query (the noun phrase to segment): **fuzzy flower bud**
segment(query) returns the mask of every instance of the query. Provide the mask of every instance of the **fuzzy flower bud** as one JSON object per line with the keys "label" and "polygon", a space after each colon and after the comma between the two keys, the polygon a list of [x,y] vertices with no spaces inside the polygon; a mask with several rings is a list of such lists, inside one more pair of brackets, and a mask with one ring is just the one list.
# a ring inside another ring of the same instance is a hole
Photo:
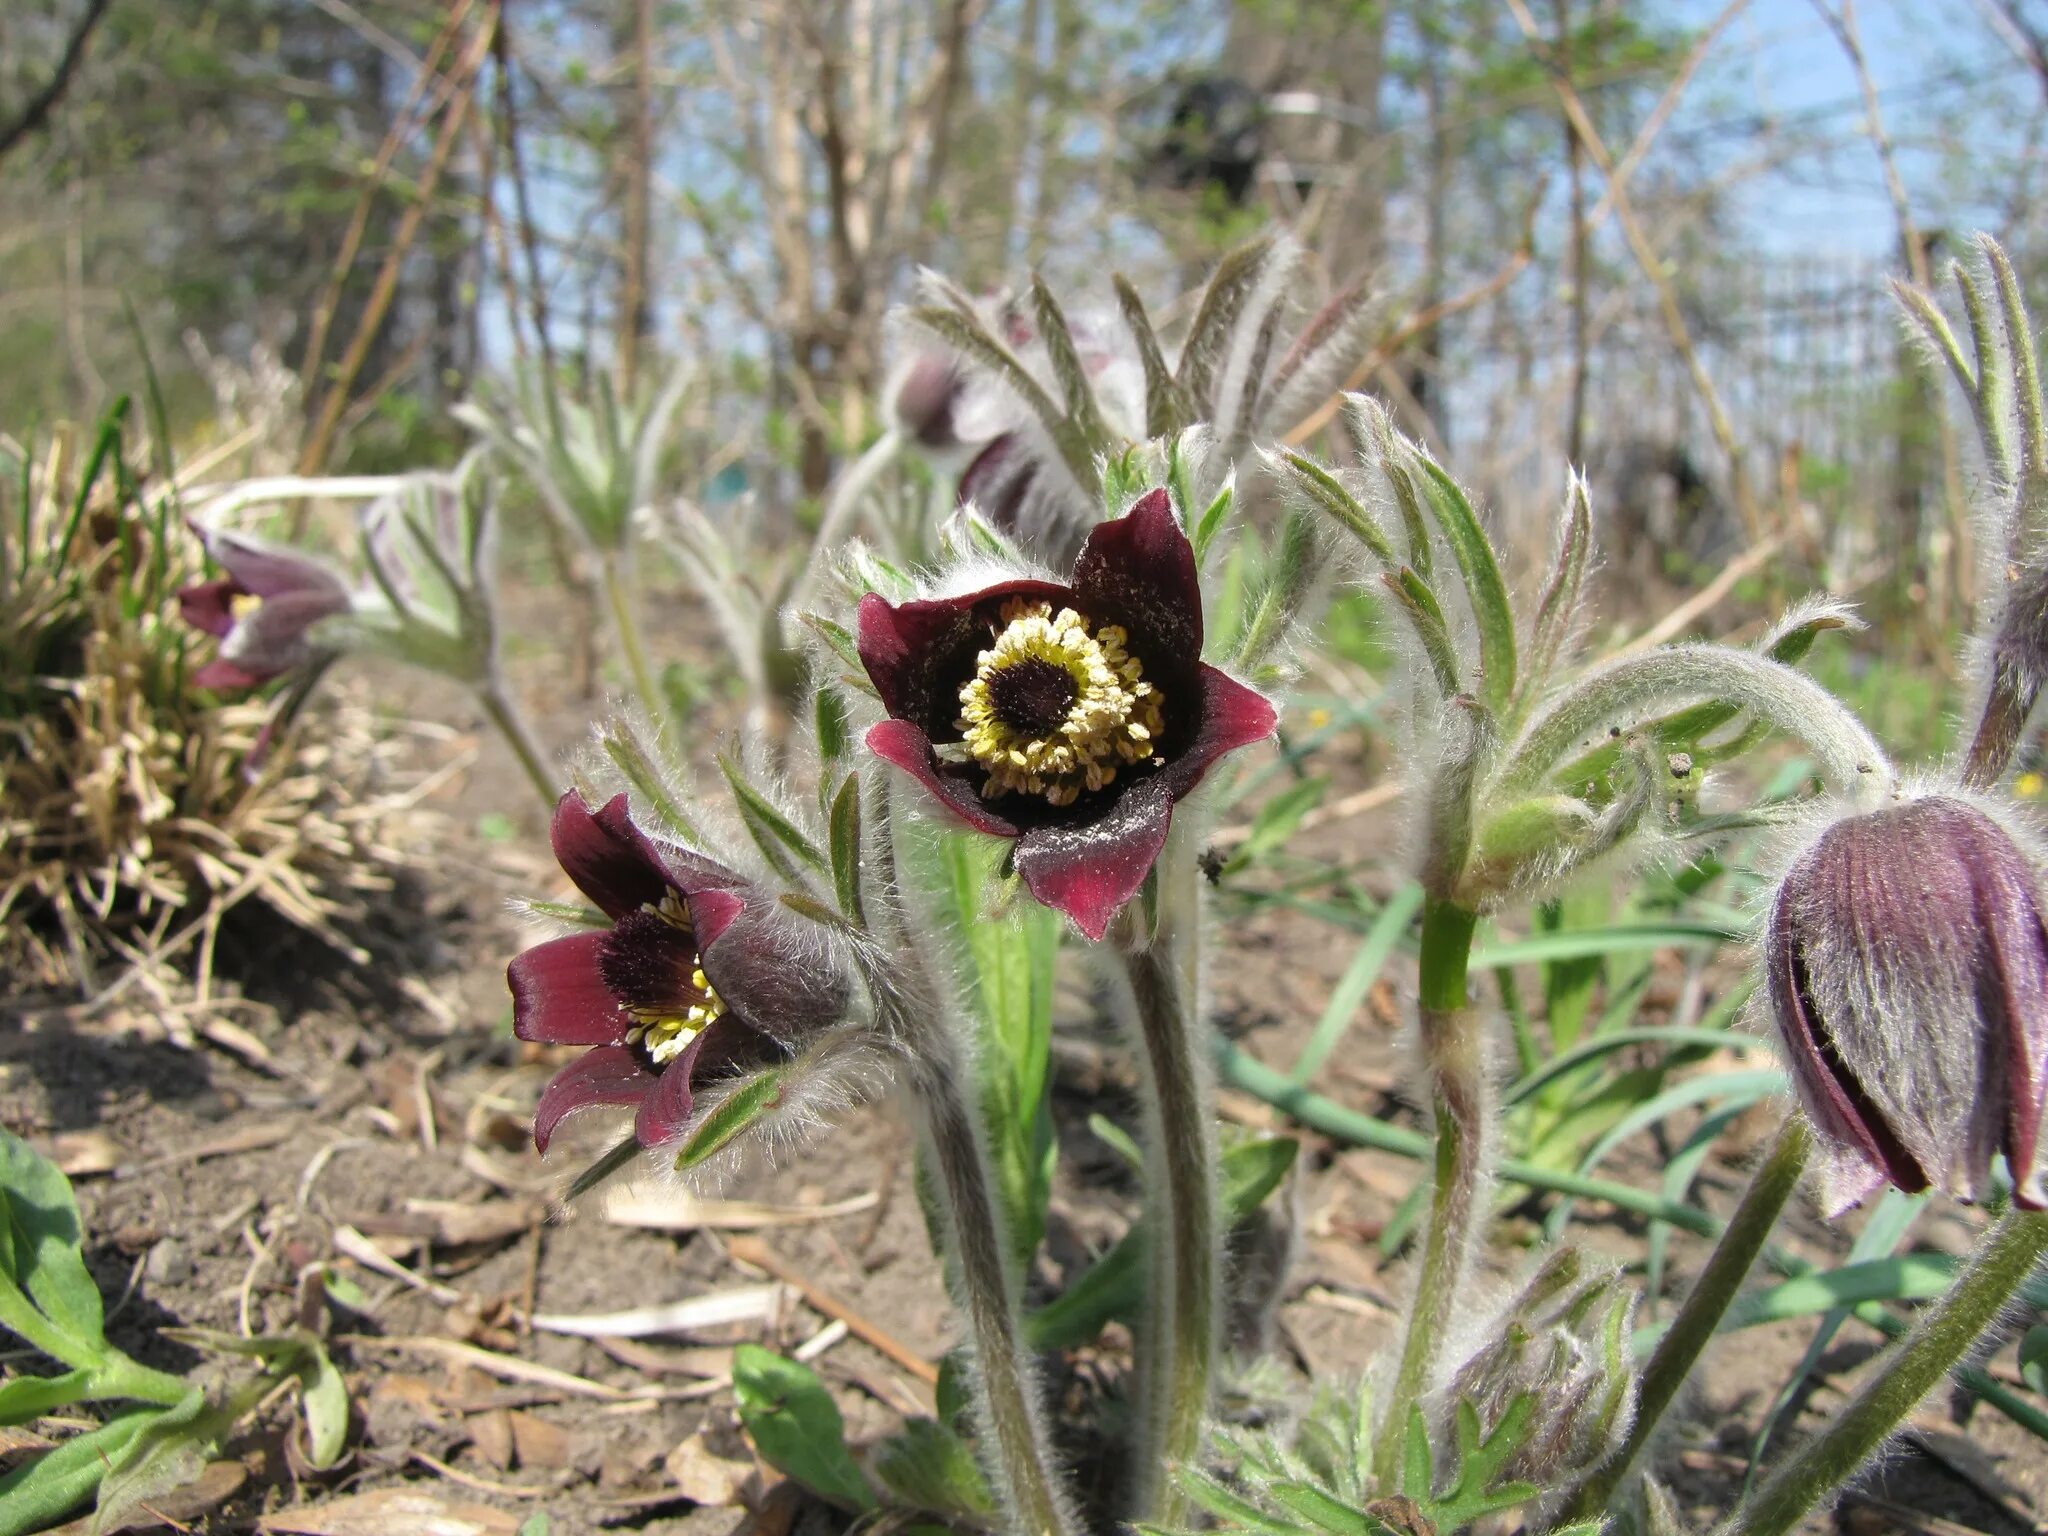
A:
{"label": "fuzzy flower bud", "polygon": [[1767,1000],[1798,1089],[1828,1154],[1823,1176],[1830,1213],[1837,1214],[1887,1182],[1910,1193],[1938,1185],[1968,1199],[1986,1190],[1993,1153],[2005,1153],[2022,1207],[2048,1206],[2037,1155],[2048,1047],[2048,952],[2037,863],[2006,826],[1969,801],[1937,793],[1835,822],[1791,865],[1770,911],[1765,955]]}
{"label": "fuzzy flower bud", "polygon": [[1491,1435],[1519,1399],[1533,1394],[1539,1408],[1526,1437],[1503,1470],[1503,1478],[1558,1488],[1603,1460],[1626,1431],[1633,1416],[1635,1381],[1627,1353],[1635,1296],[1614,1271],[1602,1271],[1580,1281],[1581,1261],[1575,1250],[1565,1250],[1542,1268],[1496,1325],[1481,1347],[1460,1366],[1440,1399],[1438,1444],[1452,1443],[1447,1422],[1461,1401],[1476,1411],[1484,1434]]}

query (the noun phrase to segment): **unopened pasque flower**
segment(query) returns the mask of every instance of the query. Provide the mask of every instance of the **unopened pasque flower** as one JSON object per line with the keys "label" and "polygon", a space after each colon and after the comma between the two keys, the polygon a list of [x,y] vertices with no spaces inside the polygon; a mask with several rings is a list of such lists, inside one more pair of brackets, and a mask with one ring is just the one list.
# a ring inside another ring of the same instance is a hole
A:
{"label": "unopened pasque flower", "polygon": [[859,653],[891,718],[873,727],[866,738],[874,753],[915,777],[958,818],[979,831],[1016,840],[1015,868],[1035,898],[1069,915],[1090,938],[1101,938],[1115,912],[1137,891],[1166,841],[1172,811],[1221,755],[1271,735],[1278,717],[1267,699],[1200,660],[1204,623],[1193,551],[1162,489],[1146,495],[1125,517],[1095,527],[1076,563],[1070,585],[1023,577],[958,597],[893,603],[871,594],[860,605]]}
{"label": "unopened pasque flower", "polygon": [[597,1106],[632,1106],[637,1140],[651,1149],[673,1142],[690,1126],[698,1097],[710,1083],[777,1062],[841,1018],[846,991],[838,975],[792,947],[770,913],[768,901],[741,876],[700,855],[654,841],[632,821],[623,794],[594,811],[573,791],[559,802],[551,830],[555,857],[574,883],[612,922],[608,929],[554,939],[517,956],[508,967],[516,1035],[523,1040],[590,1047],[549,1082],[537,1109],[532,1133],[543,1152],[564,1117]]}
{"label": "unopened pasque flower", "polygon": [[225,577],[188,586],[178,594],[184,620],[221,641],[218,657],[193,675],[198,686],[219,690],[248,689],[314,663],[322,654],[313,632],[316,626],[351,609],[351,594],[343,578],[318,559],[226,529],[201,532],[209,552],[225,571]]}
{"label": "unopened pasque flower", "polygon": [[2011,832],[1986,811],[1960,797],[1932,794],[1835,822],[1793,863],[1772,904],[1766,940],[1767,998],[1799,1091],[1824,1142],[1828,1204],[1838,1213],[1887,1182],[1910,1193],[1938,1186],[1970,1199],[1985,1191],[1993,1153],[2005,1153],[2022,1206],[2048,1206],[2037,1157],[2048,1049],[2048,952],[2038,867]]}

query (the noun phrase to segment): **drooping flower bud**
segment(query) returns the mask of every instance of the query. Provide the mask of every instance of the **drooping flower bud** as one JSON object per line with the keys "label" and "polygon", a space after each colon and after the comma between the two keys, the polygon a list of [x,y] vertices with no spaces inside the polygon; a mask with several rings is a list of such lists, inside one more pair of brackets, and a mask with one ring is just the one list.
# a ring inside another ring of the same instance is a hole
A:
{"label": "drooping flower bud", "polygon": [[2037,1157],[2048,1047],[2048,931],[2044,931],[2040,869],[2012,832],[1978,806],[1958,797],[1934,794],[1835,822],[1792,864],[1772,904],[1765,953],[1768,1002],[1802,1099],[1822,1138],[1827,1204],[1835,1215],[1888,1182],[1909,1193],[1937,1186],[1973,1199],[1987,1188],[1992,1154],[2004,1152],[2023,1207],[2048,1205]]}
{"label": "drooping flower bud", "polygon": [[323,654],[314,632],[322,623],[350,611],[352,596],[343,578],[318,559],[231,530],[199,529],[209,554],[223,567],[226,576],[185,587],[177,596],[185,621],[221,641],[218,656],[193,674],[196,685],[224,692],[258,687],[284,674],[311,667]]}
{"label": "drooping flower bud", "polygon": [[1581,1278],[1584,1262],[1576,1250],[1565,1249],[1540,1268],[1479,1347],[1456,1372],[1439,1400],[1439,1446],[1456,1443],[1448,1423],[1462,1401],[1476,1411],[1483,1433],[1489,1437],[1521,1398],[1533,1395],[1537,1410],[1522,1442],[1502,1471],[1502,1478],[1556,1489],[1599,1463],[1619,1441],[1632,1420],[1636,1385],[1627,1350],[1636,1297],[1616,1271],[1603,1270]]}

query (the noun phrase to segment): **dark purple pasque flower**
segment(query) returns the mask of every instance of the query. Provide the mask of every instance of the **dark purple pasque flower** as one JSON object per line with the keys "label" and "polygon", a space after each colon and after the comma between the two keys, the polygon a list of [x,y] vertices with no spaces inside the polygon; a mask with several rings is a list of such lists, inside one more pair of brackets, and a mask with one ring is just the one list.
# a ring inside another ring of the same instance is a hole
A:
{"label": "dark purple pasque flower", "polygon": [[1799,1091],[1829,1154],[1828,1203],[1837,1214],[1887,1181],[1908,1193],[1939,1186],[1971,1199],[1986,1187],[1993,1153],[2004,1152],[2023,1207],[2048,1207],[2037,1158],[2048,1053],[2048,942],[2035,863],[1996,819],[1959,798],[1932,795],[1836,822],[1792,865],[1775,899],[1767,926],[1767,996]]}
{"label": "dark purple pasque flower", "polygon": [[676,1140],[692,1120],[697,1096],[708,1083],[785,1059],[797,1045],[840,1019],[846,994],[839,977],[793,949],[767,912],[765,900],[743,877],[699,855],[655,842],[632,822],[624,794],[594,812],[573,790],[559,801],[550,834],[558,862],[583,894],[612,920],[611,928],[554,939],[518,955],[507,969],[519,1039],[590,1048],[548,1083],[537,1108],[532,1134],[543,1153],[564,1117],[597,1106],[634,1106],[636,1139],[651,1149]]}
{"label": "dark purple pasque flower", "polygon": [[185,621],[221,641],[218,656],[193,675],[198,686],[221,691],[248,689],[315,663],[322,654],[310,636],[315,625],[350,610],[351,596],[343,579],[322,562],[297,552],[268,545],[238,533],[216,530],[201,533],[211,554],[227,575],[186,587],[177,595]]}
{"label": "dark purple pasque flower", "polygon": [[1193,552],[1162,489],[1148,494],[1123,518],[1096,526],[1075,564],[1071,585],[1019,578],[965,596],[894,604],[870,594],[859,607],[859,653],[890,717],[866,735],[871,751],[916,778],[958,818],[977,830],[1016,840],[1015,867],[1034,898],[1065,913],[1091,938],[1101,939],[1116,911],[1137,891],[1165,843],[1173,809],[1221,755],[1271,735],[1278,717],[1267,699],[1200,660],[1204,620]]}

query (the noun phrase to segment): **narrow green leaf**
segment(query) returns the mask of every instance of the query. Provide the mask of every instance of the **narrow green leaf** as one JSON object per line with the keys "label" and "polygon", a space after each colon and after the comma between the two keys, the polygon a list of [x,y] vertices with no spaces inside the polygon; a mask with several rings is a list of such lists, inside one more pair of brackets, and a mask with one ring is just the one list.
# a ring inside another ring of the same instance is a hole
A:
{"label": "narrow green leaf", "polygon": [[600,735],[600,743],[607,756],[642,798],[650,811],[672,835],[690,841],[699,841],[701,836],[694,822],[671,791],[637,734],[629,725],[618,724],[606,728]]}
{"label": "narrow green leaf", "polygon": [[1114,276],[1113,284],[1124,320],[1138,349],[1146,386],[1146,436],[1153,438],[1172,437],[1193,423],[1194,417],[1184,394],[1165,363],[1158,337],[1139,295],[1122,273]]}
{"label": "narrow green leaf", "polygon": [[858,1512],[875,1508],[875,1494],[845,1446],[843,1419],[828,1390],[808,1367],[754,1344],[743,1343],[736,1347],[732,1370],[735,1396],[743,1423],[763,1459],[827,1501]]}
{"label": "narrow green leaf", "polygon": [[1600,1034],[1585,1044],[1557,1056],[1535,1072],[1515,1082],[1505,1094],[1504,1107],[1511,1107],[1532,1097],[1555,1080],[1588,1063],[1627,1048],[1648,1044],[1664,1044],[1741,1052],[1763,1047],[1764,1042],[1756,1037],[1723,1029],[1672,1027],[1626,1028]]}
{"label": "narrow green leaf", "polygon": [[819,636],[848,669],[851,675],[848,680],[871,694],[875,691],[867,678],[864,664],[859,654],[858,645],[852,633],[843,626],[830,619],[812,612],[804,612],[799,616],[802,622]]}
{"label": "narrow green leaf", "polygon": [[1195,1465],[1183,1465],[1175,1469],[1174,1482],[1192,1503],[1217,1519],[1225,1530],[1241,1529],[1265,1536],[1295,1536],[1302,1528],[1277,1518],[1240,1496]]}
{"label": "narrow green leaf", "polygon": [[1362,1510],[1345,1504],[1326,1491],[1309,1483],[1289,1480],[1280,1480],[1269,1484],[1265,1490],[1268,1496],[1308,1521],[1318,1530],[1334,1536],[1398,1536],[1387,1524]]}
{"label": "narrow green leaf", "polygon": [[17,1376],[0,1383],[0,1425],[20,1425],[47,1414],[56,1408],[87,1399],[92,1382],[92,1372],[88,1369],[77,1369],[50,1377],[26,1375]]}
{"label": "narrow green leaf", "polygon": [[1198,305],[1196,316],[1190,325],[1175,376],[1192,405],[1196,419],[1201,419],[1209,408],[1217,370],[1224,359],[1239,318],[1273,249],[1272,238],[1264,235],[1226,254],[1216,267]]}
{"label": "narrow green leaf", "polygon": [[1225,865],[1225,873],[1235,872],[1250,866],[1285,845],[1299,827],[1304,817],[1321,802],[1328,790],[1329,781],[1321,776],[1298,781],[1265,802],[1254,816],[1252,827],[1243,842]]}
{"label": "narrow green leaf", "polygon": [[1457,656],[1443,612],[1432,589],[1411,567],[1403,566],[1396,571],[1384,574],[1381,581],[1405,614],[1421,645],[1442,697],[1449,700],[1460,692],[1460,676]]}
{"label": "narrow green leaf", "polygon": [[315,1346],[309,1364],[300,1371],[309,1458],[313,1468],[324,1470],[337,1465],[345,1452],[350,1413],[350,1404],[345,1381],[323,1348]]}
{"label": "narrow green leaf", "polygon": [[1402,563],[1385,533],[1371,513],[1349,490],[1335,474],[1306,455],[1287,450],[1280,457],[1281,467],[1287,472],[1298,492],[1312,505],[1320,509],[1357,537],[1386,571],[1395,571]]}
{"label": "narrow green leaf", "polygon": [[143,1431],[163,1416],[166,1410],[138,1409],[118,1415],[93,1430],[69,1439],[0,1477],[0,1536],[27,1536],[50,1529],[92,1500],[111,1464],[119,1460]]}
{"label": "narrow green leaf", "polygon": [[872,1461],[875,1476],[901,1502],[918,1510],[982,1521],[995,1514],[994,1499],[968,1445],[949,1428],[930,1418],[918,1417],[907,1420],[899,1431],[876,1447]]}
{"label": "narrow green leaf", "polygon": [[39,1348],[56,1341],[64,1346],[58,1356],[69,1366],[91,1366],[107,1358],[102,1299],[82,1257],[82,1227],[68,1178],[20,1138],[0,1130],[0,1194],[10,1228],[8,1244],[12,1280],[61,1337],[52,1341],[25,1333]]}
{"label": "narrow green leaf", "polygon": [[862,887],[861,857],[862,853],[860,781],[858,772],[849,772],[832,805],[830,820],[830,857],[836,895],[842,914],[857,927],[865,927]]}
{"label": "narrow green leaf", "polygon": [[585,904],[536,900],[528,900],[520,904],[523,910],[535,916],[549,918],[592,930],[604,930],[612,927],[612,919],[600,910]]}
{"label": "narrow green leaf", "polygon": [[819,874],[830,873],[826,856],[765,794],[753,785],[729,756],[721,753],[717,759],[732,791],[741,816],[755,842],[772,867],[785,878],[794,880],[800,877],[790,855]]}
{"label": "narrow green leaf", "polygon": [[1388,899],[1334,990],[1289,1078],[1295,1085],[1306,1085],[1316,1074],[1349,1027],[1394,950],[1422,906],[1424,892],[1420,883],[1409,880]]}
{"label": "narrow green leaf", "polygon": [[829,766],[837,763],[847,752],[850,742],[848,723],[843,700],[835,689],[822,686],[817,692],[814,703],[814,726],[820,758]]}
{"label": "narrow green leaf", "polygon": [[1665,922],[1616,924],[1590,930],[1572,930],[1535,935],[1523,940],[1487,946],[1474,951],[1469,964],[1474,971],[1507,965],[1540,964],[1624,952],[1696,945],[1712,946],[1738,941],[1744,936],[1740,930],[1722,924],[1702,921],[1674,920]]}
{"label": "narrow green leaf", "polygon": [[1225,524],[1235,500],[1234,484],[1226,483],[1210,503],[1197,522],[1192,541],[1198,566],[1204,563],[1209,549]]}
{"label": "narrow green leaf", "polygon": [[1419,1501],[1427,1501],[1432,1497],[1433,1479],[1433,1464],[1427,1422],[1419,1405],[1411,1405],[1403,1445],[1403,1459],[1400,1491]]}
{"label": "narrow green leaf", "polygon": [[673,1167],[680,1172],[700,1165],[726,1147],[782,1101],[784,1068],[772,1067],[758,1073],[727,1094],[713,1110],[699,1118],[676,1153]]}
{"label": "narrow green leaf", "polygon": [[1479,635],[1481,665],[1480,696],[1495,714],[1504,714],[1513,695],[1517,676],[1517,645],[1514,615],[1495,553],[1464,491],[1450,475],[1425,454],[1418,454],[1428,503],[1460,569]]}

